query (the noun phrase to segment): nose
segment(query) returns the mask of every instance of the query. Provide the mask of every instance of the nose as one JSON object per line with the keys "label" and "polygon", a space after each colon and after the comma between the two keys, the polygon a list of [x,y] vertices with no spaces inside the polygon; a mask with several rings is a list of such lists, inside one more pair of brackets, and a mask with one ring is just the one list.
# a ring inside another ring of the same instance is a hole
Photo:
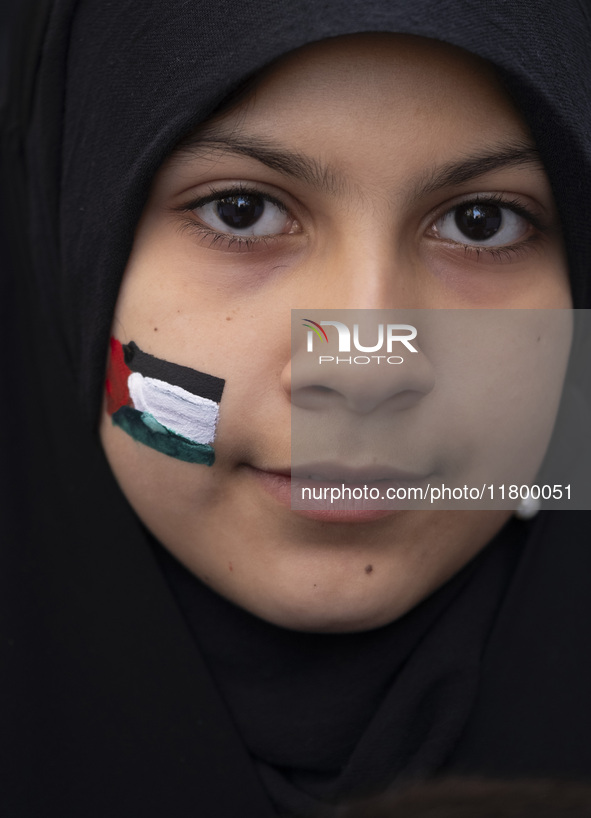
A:
{"label": "nose", "polygon": [[434,368],[425,353],[421,350],[418,311],[363,310],[321,311],[307,311],[293,310],[292,315],[292,357],[282,374],[282,384],[293,406],[308,410],[343,409],[364,416],[383,407],[392,412],[403,411],[417,405],[433,389],[435,382]]}
{"label": "nose", "polygon": [[315,254],[307,279],[304,268],[305,296],[311,310],[292,310],[291,360],[282,373],[282,385],[293,407],[305,409],[341,408],[364,416],[384,406],[391,411],[402,411],[416,405],[433,390],[435,379],[434,367],[422,348],[421,333],[417,329],[421,316],[433,306],[432,286],[428,289],[407,257],[404,248],[393,242],[390,218],[377,218],[372,208],[366,212],[362,207],[360,221],[353,237],[347,232],[339,232]]}

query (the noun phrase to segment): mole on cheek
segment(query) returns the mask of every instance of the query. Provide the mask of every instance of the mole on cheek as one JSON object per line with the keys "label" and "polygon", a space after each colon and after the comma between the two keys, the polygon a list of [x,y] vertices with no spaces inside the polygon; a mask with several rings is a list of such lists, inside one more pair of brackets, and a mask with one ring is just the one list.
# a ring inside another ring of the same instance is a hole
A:
{"label": "mole on cheek", "polygon": [[365,568],[365,572],[366,574],[370,574],[373,570],[373,566],[371,565],[367,565]]}

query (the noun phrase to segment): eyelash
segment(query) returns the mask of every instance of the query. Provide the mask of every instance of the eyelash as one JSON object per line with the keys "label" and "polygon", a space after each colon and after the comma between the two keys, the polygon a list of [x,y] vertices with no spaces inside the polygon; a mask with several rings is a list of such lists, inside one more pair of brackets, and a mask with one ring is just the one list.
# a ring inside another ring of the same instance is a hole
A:
{"label": "eyelash", "polygon": [[[242,235],[220,232],[188,216],[181,223],[181,230],[189,230],[197,233],[202,242],[207,242],[207,247],[212,248],[222,244],[221,249],[232,250],[238,252],[247,252],[261,246],[265,249],[287,234],[255,235]],[[448,208],[431,220],[431,228],[439,220],[463,205],[474,203],[485,205],[494,205],[510,210],[528,222],[538,233],[547,233],[548,229],[538,216],[517,199],[510,199],[499,193],[470,195]],[[220,189],[210,188],[210,194],[188,202],[175,210],[188,214],[214,201],[229,197],[243,195],[257,196],[274,205],[284,213],[289,213],[288,207],[279,199],[253,186],[239,184],[228,188]],[[491,247],[452,242],[463,249],[466,257],[476,255],[477,262],[483,254],[499,263],[505,263],[520,255],[529,243],[536,238],[534,234],[514,245]]]}
{"label": "eyelash", "polygon": [[[278,234],[265,236],[249,235],[248,236],[219,232],[208,226],[187,216],[181,224],[181,230],[189,230],[197,232],[202,241],[207,241],[207,248],[212,248],[219,244],[223,244],[223,249],[232,249],[236,251],[248,251],[253,249],[255,245],[267,247],[286,234]],[[239,184],[228,188],[217,190],[211,187],[208,195],[192,201],[177,209],[187,214],[214,201],[235,196],[244,195],[257,196],[274,205],[285,214],[290,212],[285,204],[275,197],[254,187]]]}
{"label": "eyelash", "polygon": [[[495,205],[509,210],[518,215],[534,227],[537,233],[547,234],[548,228],[538,216],[517,199],[509,199],[504,194],[496,193],[471,195],[456,203],[451,207],[438,214],[436,218],[431,222],[431,227],[443,217],[453,212],[463,205],[475,203],[483,205]],[[536,239],[536,233],[513,245],[494,247],[479,245],[464,244],[453,242],[463,249],[465,257],[477,256],[475,261],[479,261],[482,254],[499,263],[506,263],[521,255],[526,250],[526,246]]]}

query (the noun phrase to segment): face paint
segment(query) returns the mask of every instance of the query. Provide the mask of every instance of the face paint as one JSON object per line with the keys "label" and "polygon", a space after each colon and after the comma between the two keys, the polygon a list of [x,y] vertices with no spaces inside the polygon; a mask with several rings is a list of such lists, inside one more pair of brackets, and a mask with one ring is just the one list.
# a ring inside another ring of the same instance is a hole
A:
{"label": "face paint", "polygon": [[219,407],[225,380],[192,369],[159,359],[140,350],[134,342],[124,345],[111,337],[109,363],[106,380],[107,408],[113,422],[136,440],[165,454],[187,462],[213,465],[215,458],[213,445],[219,414]]}

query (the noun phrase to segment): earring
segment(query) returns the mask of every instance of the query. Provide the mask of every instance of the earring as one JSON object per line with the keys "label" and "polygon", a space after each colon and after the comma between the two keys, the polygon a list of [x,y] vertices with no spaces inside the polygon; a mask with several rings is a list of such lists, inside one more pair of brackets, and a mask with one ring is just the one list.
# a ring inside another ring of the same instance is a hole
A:
{"label": "earring", "polygon": [[527,520],[531,519],[537,515],[541,508],[541,503],[539,498],[533,498],[530,493],[528,496],[521,499],[514,513],[515,517],[521,520]]}

